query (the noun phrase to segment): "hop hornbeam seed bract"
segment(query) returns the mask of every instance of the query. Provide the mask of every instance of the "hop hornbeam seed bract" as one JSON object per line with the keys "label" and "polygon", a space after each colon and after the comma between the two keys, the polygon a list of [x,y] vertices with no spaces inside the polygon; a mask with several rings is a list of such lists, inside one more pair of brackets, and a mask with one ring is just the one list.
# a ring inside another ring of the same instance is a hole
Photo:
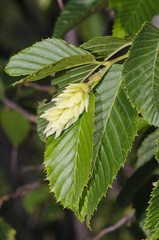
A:
{"label": "hop hornbeam seed bract", "polygon": [[55,106],[45,111],[40,117],[44,118],[49,121],[49,122],[44,132],[45,134],[46,132],[46,137],[50,136],[56,132],[55,138],[59,137],[62,131],[68,128],[74,123],[78,120],[79,116],[84,112],[84,110],[88,111],[89,97],[89,85],[86,83],[78,83],[74,84],[69,84],[63,92],[54,99],[51,101],[55,101]]}

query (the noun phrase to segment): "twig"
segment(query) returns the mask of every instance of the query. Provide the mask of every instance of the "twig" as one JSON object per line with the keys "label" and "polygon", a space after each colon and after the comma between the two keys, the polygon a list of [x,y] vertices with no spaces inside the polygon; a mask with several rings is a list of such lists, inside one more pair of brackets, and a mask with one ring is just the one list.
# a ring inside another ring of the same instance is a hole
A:
{"label": "twig", "polygon": [[36,181],[36,182],[29,184],[24,185],[20,187],[18,187],[14,193],[7,195],[4,196],[0,198],[0,205],[2,205],[2,203],[11,199],[15,199],[21,196],[22,195],[23,195],[32,190],[40,186],[41,182],[42,181]]}
{"label": "twig", "polygon": [[16,175],[17,169],[17,165],[18,151],[18,146],[13,146],[11,154],[11,171],[14,177]]}
{"label": "twig", "polygon": [[37,122],[35,117],[33,117],[35,116],[31,114],[21,107],[17,105],[17,104],[6,98],[4,98],[3,100],[2,98],[2,102],[6,105],[12,109],[16,110],[25,116],[25,118],[32,122],[36,124]]}
{"label": "twig", "polygon": [[123,225],[126,223],[129,225],[127,226],[130,226],[132,219],[134,215],[134,212],[131,213],[124,217],[122,219],[112,226],[105,229],[100,232],[97,236],[92,239],[93,240],[98,240],[107,234],[114,231],[118,229]]}
{"label": "twig", "polygon": [[50,88],[50,86],[42,86],[38,84],[29,82],[27,82],[23,84],[25,85],[23,86],[30,87],[31,87],[37,90],[42,91],[48,92]]}
{"label": "twig", "polygon": [[131,166],[127,164],[125,164],[124,167],[121,168],[125,173],[129,178],[134,172],[136,170]]}
{"label": "twig", "polygon": [[30,165],[32,166],[26,166],[22,167],[22,171],[25,172],[32,171],[36,170],[34,171],[38,170],[43,171],[44,169],[44,165],[36,165],[38,166],[34,165]]}
{"label": "twig", "polygon": [[59,7],[61,10],[64,8],[63,1],[61,0],[57,0]]}

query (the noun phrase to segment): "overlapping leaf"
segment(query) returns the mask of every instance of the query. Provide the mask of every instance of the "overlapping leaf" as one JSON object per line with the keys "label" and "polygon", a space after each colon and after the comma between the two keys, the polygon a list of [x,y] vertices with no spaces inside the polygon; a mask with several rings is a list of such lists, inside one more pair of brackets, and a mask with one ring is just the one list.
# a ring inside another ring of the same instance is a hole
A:
{"label": "overlapping leaf", "polygon": [[146,229],[150,230],[150,233],[147,239],[148,240],[157,240],[159,237],[159,181],[155,183],[154,184],[154,188],[152,192],[150,202],[149,201],[148,213],[146,221],[145,228]]}
{"label": "overlapping leaf", "polygon": [[149,123],[154,125],[159,126],[159,66],[159,57],[158,53],[159,49],[159,30],[150,23],[143,24],[141,31],[137,35],[134,41],[130,51],[129,57],[124,66],[123,73],[123,78],[125,79],[125,83],[128,90],[129,95],[133,104]]}
{"label": "overlapping leaf", "polygon": [[8,111],[3,110],[0,114],[0,120],[4,131],[13,145],[17,146],[23,142],[29,133],[30,129],[30,124],[26,118],[20,113],[14,110],[10,111]]}
{"label": "overlapping leaf", "polygon": [[[105,36],[107,37],[98,37],[91,40],[85,43],[80,46],[81,48],[86,50],[92,54],[99,60],[107,59],[109,58],[117,52],[131,44],[131,40],[129,39],[121,39]],[[82,66],[70,69],[57,73],[55,78],[52,80],[52,84],[58,84],[59,88],[61,89],[65,87],[68,83],[73,82],[82,82],[86,80],[99,66],[95,64],[91,64]]]}
{"label": "overlapping leaf", "polygon": [[141,116],[138,120],[137,124],[137,128],[139,132],[146,128],[150,126],[148,122],[142,117]]}
{"label": "overlapping leaf", "polygon": [[137,158],[138,156],[137,163],[137,167],[141,167],[143,165],[147,162],[151,160],[154,156],[157,148],[157,144],[159,135],[158,136],[159,130],[158,128],[156,131],[148,135],[144,140],[139,148],[137,152]]}
{"label": "overlapping leaf", "polygon": [[[90,54],[93,50],[93,48],[95,48],[97,59],[98,57],[105,58],[110,58],[111,56],[125,47],[130,45],[132,40],[128,39],[121,39],[110,37],[98,37],[100,38],[95,38],[89,41],[82,45],[81,44],[81,48],[88,49],[88,53],[90,50]],[[95,64],[87,64],[89,65],[80,66],[69,69],[63,71],[57,72],[55,78],[52,79],[52,84],[54,85],[58,85],[60,91],[61,91],[70,83],[84,82],[99,66],[100,65]],[[38,132],[40,137],[44,142],[45,138],[45,134],[43,134],[43,132],[46,127],[47,122],[45,119],[37,118],[38,124]],[[43,102],[39,107],[38,110],[38,116],[42,114],[41,110],[45,107]],[[46,108],[47,108],[51,105],[47,103]],[[100,42],[97,46],[97,40],[100,40]]]}
{"label": "overlapping leaf", "polygon": [[101,60],[110,58],[113,55],[117,52],[126,47],[131,45],[132,40],[130,39],[123,39],[109,36],[105,36],[103,37],[98,37],[94,38],[83,44],[80,47],[86,50],[92,54],[96,57],[96,59]]}
{"label": "overlapping leaf", "polygon": [[117,0],[110,0],[110,8],[114,9],[116,13],[115,24],[114,22],[113,32],[113,36],[118,37],[124,37],[129,35],[133,35],[137,32],[144,21],[151,21],[154,15],[157,15],[159,12],[159,2],[155,0],[130,0],[132,1],[126,0],[121,0],[123,1]]}
{"label": "overlapping leaf", "polygon": [[57,38],[61,38],[65,33],[73,27],[75,26],[88,16],[92,14],[99,9],[100,9],[105,6],[108,1],[106,0],[72,0],[68,2],[68,3],[64,8],[61,15],[56,22],[54,31],[53,36]]}
{"label": "overlapping leaf", "polygon": [[121,81],[120,77],[121,71],[121,65],[114,65],[107,74],[97,87],[95,93],[96,98],[95,109],[95,123],[94,144],[95,142],[94,151],[94,161],[92,171],[92,176],[90,182],[89,188],[81,206],[81,211],[77,214],[80,220],[84,220],[85,215],[87,214],[87,223],[89,223],[92,214],[97,207],[98,203],[103,195],[105,195],[108,187],[116,176],[120,166],[124,164],[126,156],[128,152],[131,148],[134,137],[136,134],[136,120],[137,116],[135,111],[132,107],[121,85]]}
{"label": "overlapping leaf", "polygon": [[89,54],[87,55],[78,55],[65,58],[64,58],[59,61],[49,65],[30,75],[25,78],[21,79],[21,80],[14,83],[13,85],[15,85],[19,83],[34,81],[42,79],[56,72],[57,72],[74,67],[91,63],[94,64],[95,64],[95,58],[93,57],[94,56]]}
{"label": "overlapping leaf", "polygon": [[57,201],[61,201],[64,207],[68,207],[74,210],[77,206],[84,186],[87,184],[89,176],[91,172],[91,163],[93,159],[93,140],[94,122],[93,118],[94,114],[94,97],[93,93],[90,93],[90,97],[89,104],[88,113],[84,112],[77,122],[71,127],[67,130],[58,138],[54,140],[54,136],[49,137],[46,145],[45,160],[45,168],[47,172],[47,178],[50,183],[50,190],[54,192],[56,197]]}
{"label": "overlapping leaf", "polygon": [[88,65],[81,66],[74,68],[63,71],[60,72],[56,74],[56,77],[52,80],[52,84],[58,85],[59,89],[61,90],[66,87],[69,83],[73,83],[82,82],[86,80],[99,66],[96,64],[92,64]]}
{"label": "overlapping leaf", "polygon": [[54,38],[50,38],[37,43],[30,47],[23,50],[11,58],[7,66],[6,67],[6,72],[10,75],[15,76],[32,74],[45,67],[49,65],[59,61],[64,58],[76,55],[83,55],[87,54],[85,50],[84,52],[83,50],[72,45],[67,45],[65,41]]}

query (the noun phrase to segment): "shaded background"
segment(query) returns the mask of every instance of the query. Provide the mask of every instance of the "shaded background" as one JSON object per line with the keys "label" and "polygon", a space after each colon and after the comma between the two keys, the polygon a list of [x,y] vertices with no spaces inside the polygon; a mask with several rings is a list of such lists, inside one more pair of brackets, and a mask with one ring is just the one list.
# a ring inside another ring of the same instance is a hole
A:
{"label": "shaded background", "polygon": [[[92,219],[92,232],[83,224],[80,223],[71,211],[63,209],[55,200],[53,194],[49,194],[48,184],[45,180],[45,174],[43,170],[43,164],[44,143],[41,142],[36,132],[36,119],[34,118],[38,102],[45,98],[49,100],[56,90],[50,87],[51,76],[35,83],[26,83],[13,88],[9,85],[13,82],[13,79],[5,74],[3,69],[10,56],[44,38],[51,37],[56,20],[61,11],[56,0],[0,0],[0,7],[1,11],[0,18],[0,202],[1,206],[0,211],[0,240],[73,240],[85,240],[90,239],[104,228],[110,226],[131,211],[131,206],[123,207],[119,206],[116,202],[116,198],[121,188],[128,177],[134,172],[135,160],[136,156],[135,147],[133,152],[129,157],[125,167],[121,169],[116,180],[113,182],[113,188],[108,191],[107,198],[103,198],[99,206]],[[108,9],[104,9],[90,17],[63,37],[68,43],[72,43],[77,46],[85,41],[97,36],[106,35],[111,35],[114,13]],[[106,240],[130,240],[141,239],[144,235],[138,226],[132,222],[129,228],[125,226],[110,234],[102,238]],[[68,1],[63,1],[64,5]],[[14,236],[16,230],[16,238]],[[140,142],[140,137],[138,143]]]}

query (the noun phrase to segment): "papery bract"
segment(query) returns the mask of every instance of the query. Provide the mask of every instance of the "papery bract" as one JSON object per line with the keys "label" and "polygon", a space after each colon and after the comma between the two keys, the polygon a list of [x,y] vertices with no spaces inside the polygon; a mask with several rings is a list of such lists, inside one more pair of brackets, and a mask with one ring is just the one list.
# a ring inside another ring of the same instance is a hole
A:
{"label": "papery bract", "polygon": [[55,101],[55,106],[45,111],[40,117],[44,118],[49,121],[49,122],[44,132],[45,134],[46,132],[46,137],[50,136],[56,132],[55,138],[59,137],[62,131],[65,129],[69,128],[72,124],[76,122],[81,114],[86,110],[87,113],[89,101],[89,85],[86,83],[77,83],[75,84],[69,84],[69,86],[59,95],[54,99],[51,101]]}

